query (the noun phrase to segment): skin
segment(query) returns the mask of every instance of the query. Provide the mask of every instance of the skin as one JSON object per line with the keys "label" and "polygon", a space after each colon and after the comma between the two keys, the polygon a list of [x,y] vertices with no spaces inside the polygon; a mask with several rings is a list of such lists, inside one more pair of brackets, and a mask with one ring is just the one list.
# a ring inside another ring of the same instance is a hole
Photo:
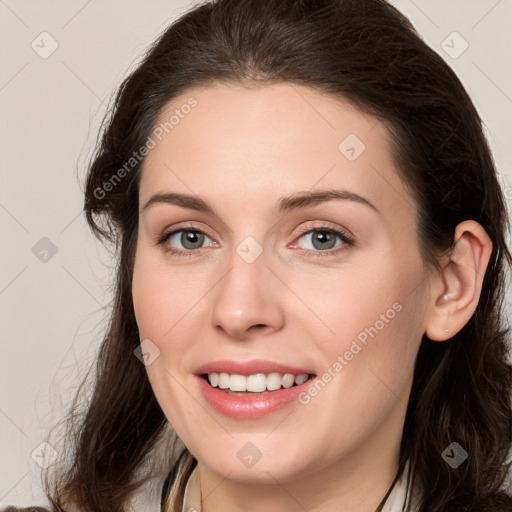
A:
{"label": "skin", "polygon": [[[198,461],[204,512],[261,511],[374,511],[394,479],[398,467],[399,447],[417,352],[424,332],[434,341],[444,341],[461,329],[475,311],[492,245],[481,225],[467,220],[456,229],[457,251],[441,260],[443,272],[432,271],[422,259],[417,238],[417,205],[399,178],[390,154],[386,126],[346,102],[305,87],[283,83],[256,88],[218,84],[188,91],[170,103],[160,117],[163,122],[192,95],[199,104],[151,150],[143,165],[139,195],[139,227],[133,279],[133,301],[141,340],[149,339],[160,349],[160,356],[146,368],[153,391],[171,425]],[[268,359],[303,368],[313,368],[319,377],[349,349],[356,336],[372,325],[397,302],[402,308],[306,405],[295,402],[258,420],[243,420],[226,417],[211,407],[201,396],[193,373],[200,364],[219,359]],[[277,200],[297,192],[342,189],[364,196],[378,211],[353,200],[335,200],[277,215]],[[155,204],[142,210],[154,193],[179,192],[205,198],[216,212],[216,216],[168,204]],[[207,233],[202,244],[183,246],[179,233],[165,243],[192,256],[170,255],[154,240],[167,230],[183,228],[183,222]],[[324,224],[352,232],[356,244],[348,247],[339,237],[324,249],[315,240]],[[355,134],[367,148],[352,162],[337,147],[350,134]],[[251,264],[238,255],[236,248],[249,235],[261,246],[262,252]],[[255,465],[247,469],[236,454],[249,441],[263,454]],[[320,231],[299,235],[304,227]]]}

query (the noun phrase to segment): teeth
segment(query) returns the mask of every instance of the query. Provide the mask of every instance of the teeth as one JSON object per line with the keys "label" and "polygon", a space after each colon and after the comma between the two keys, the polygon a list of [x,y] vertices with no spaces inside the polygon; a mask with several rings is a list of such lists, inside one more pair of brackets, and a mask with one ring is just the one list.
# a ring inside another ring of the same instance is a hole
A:
{"label": "teeth", "polygon": [[[220,372],[219,377],[218,385],[220,389],[228,389],[229,387],[229,374],[225,373],[221,373]],[[213,385],[213,384],[210,379],[210,383]]]}
{"label": "teeth", "polygon": [[277,390],[281,388],[291,388],[294,384],[299,385],[308,380],[309,374],[301,374],[297,375],[276,373],[264,374],[261,373],[248,376],[233,374],[212,372],[208,374],[208,379],[212,387],[220,387],[218,388],[238,392],[260,392]]}
{"label": "teeth", "polygon": [[229,376],[229,389],[233,391],[239,391],[239,392],[248,390],[247,389],[247,378],[243,376],[234,374]]}
{"label": "teeth", "polygon": [[213,387],[217,387],[219,384],[219,379],[220,381],[219,374],[217,373],[211,373],[209,376],[209,378],[210,382]]}
{"label": "teeth", "polygon": [[252,392],[264,392],[267,388],[267,379],[264,374],[255,374],[243,379],[246,381],[246,390]]}
{"label": "teeth", "polygon": [[291,374],[285,374],[283,377],[282,382],[282,386],[285,388],[289,388],[293,386],[295,378],[295,376]]}
{"label": "teeth", "polygon": [[282,375],[278,373],[272,373],[267,376],[266,381],[266,389],[271,391],[274,390],[280,389],[282,384]]}
{"label": "teeth", "polygon": [[308,374],[301,374],[295,377],[295,382],[298,386],[299,385],[305,382],[308,378]]}

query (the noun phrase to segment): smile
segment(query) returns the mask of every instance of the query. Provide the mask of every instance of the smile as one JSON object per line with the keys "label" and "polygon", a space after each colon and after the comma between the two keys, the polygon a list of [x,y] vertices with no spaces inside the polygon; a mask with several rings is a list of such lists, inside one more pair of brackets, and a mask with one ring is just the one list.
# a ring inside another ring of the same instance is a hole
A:
{"label": "smile", "polygon": [[[317,376],[308,373],[292,374],[284,374],[273,372],[268,374],[260,373],[248,375],[230,374],[223,372],[211,372],[195,376],[199,388],[198,390],[203,399],[220,414],[239,420],[255,420],[269,415],[293,404],[297,406],[298,396],[312,384]],[[245,391],[240,390],[245,387]],[[219,386],[227,386],[223,388]]]}

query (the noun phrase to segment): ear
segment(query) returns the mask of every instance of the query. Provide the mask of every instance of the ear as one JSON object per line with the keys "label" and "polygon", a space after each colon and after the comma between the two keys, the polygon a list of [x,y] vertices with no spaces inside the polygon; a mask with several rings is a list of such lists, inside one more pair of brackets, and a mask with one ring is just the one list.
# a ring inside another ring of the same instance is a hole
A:
{"label": "ear", "polygon": [[431,293],[426,316],[425,334],[433,341],[445,341],[461,330],[475,312],[479,300],[483,280],[492,251],[492,242],[483,227],[475,221],[469,220],[461,223],[457,226],[454,234],[455,244],[453,250],[442,262],[442,273],[435,272],[431,276]]}

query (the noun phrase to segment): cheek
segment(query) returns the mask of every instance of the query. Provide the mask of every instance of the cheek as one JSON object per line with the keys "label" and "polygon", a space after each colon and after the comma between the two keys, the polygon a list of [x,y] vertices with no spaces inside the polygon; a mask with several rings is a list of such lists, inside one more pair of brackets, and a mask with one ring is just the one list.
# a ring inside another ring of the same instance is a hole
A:
{"label": "cheek", "polygon": [[167,338],[175,327],[197,301],[202,292],[199,288],[201,281],[195,274],[192,278],[189,272],[180,271],[165,263],[165,258],[152,252],[138,249],[134,267],[132,290],[132,296],[135,315],[141,336],[161,342]]}
{"label": "cheek", "polygon": [[390,390],[400,390],[411,376],[417,351],[422,337],[423,319],[425,304],[425,285],[421,286],[424,277],[421,261],[410,258],[407,265],[397,260],[381,260],[365,267],[365,272],[346,273],[332,280],[329,287],[325,286],[309,295],[313,310],[320,311],[325,335],[311,339],[317,339],[317,348],[323,355],[326,380],[331,375],[342,376],[337,383],[346,393],[343,400],[355,403],[375,403],[385,395],[390,395]]}
{"label": "cheek", "polygon": [[158,339],[163,331],[166,316],[162,314],[162,295],[164,287],[158,278],[156,273],[151,271],[146,262],[144,256],[138,253],[134,268],[132,288],[132,296],[136,321],[139,328],[141,338]]}
{"label": "cheek", "polygon": [[176,380],[178,365],[182,363],[185,346],[173,340],[174,333],[173,328],[186,313],[192,299],[185,295],[190,293],[190,286],[179,286],[183,281],[176,277],[156,254],[137,248],[132,284],[132,296],[136,321],[139,329],[141,342],[147,338],[161,350],[158,356],[146,369],[152,389],[159,404],[170,423],[180,432],[186,432],[190,427],[189,422],[198,422],[202,418],[194,416],[198,413],[187,406],[190,398],[183,385]]}
{"label": "cheek", "polygon": [[348,348],[352,340],[358,338],[363,344],[366,340],[380,337],[380,334],[391,331],[389,325],[396,324],[410,281],[416,280],[412,274],[406,275],[390,262],[381,261],[358,267],[342,268],[329,274],[305,281],[295,276],[294,290],[313,314],[308,316],[314,329],[312,334],[317,331],[313,339],[321,339],[324,347],[329,348],[331,353]]}

